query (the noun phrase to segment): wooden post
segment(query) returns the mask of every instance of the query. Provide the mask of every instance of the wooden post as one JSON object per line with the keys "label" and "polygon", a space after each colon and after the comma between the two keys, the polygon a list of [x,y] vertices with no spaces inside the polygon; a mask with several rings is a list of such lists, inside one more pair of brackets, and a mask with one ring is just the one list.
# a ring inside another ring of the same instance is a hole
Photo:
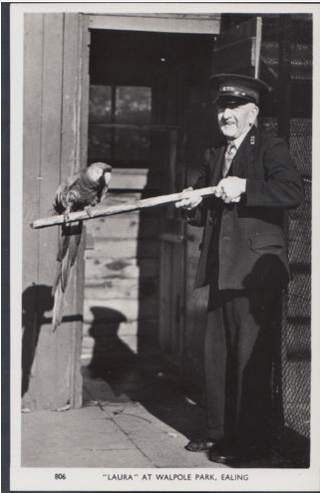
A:
{"label": "wooden post", "polygon": [[24,105],[24,223],[23,260],[23,302],[22,383],[23,406],[30,409],[57,409],[64,406],[79,407],[82,401],[80,364],[81,344],[82,287],[78,282],[84,265],[80,255],[78,267],[74,268],[66,298],[65,321],[54,334],[51,329],[51,311],[53,302],[51,292],[55,269],[58,235],[58,228],[44,229],[38,232],[30,231],[30,221],[32,217],[47,214],[52,208],[52,201],[57,187],[62,180],[85,164],[86,153],[81,141],[81,130],[86,127],[83,102],[87,101],[86,94],[88,90],[87,79],[83,76],[87,71],[88,57],[83,45],[87,29],[84,25],[84,17],[78,14],[48,13],[48,14],[25,14]]}

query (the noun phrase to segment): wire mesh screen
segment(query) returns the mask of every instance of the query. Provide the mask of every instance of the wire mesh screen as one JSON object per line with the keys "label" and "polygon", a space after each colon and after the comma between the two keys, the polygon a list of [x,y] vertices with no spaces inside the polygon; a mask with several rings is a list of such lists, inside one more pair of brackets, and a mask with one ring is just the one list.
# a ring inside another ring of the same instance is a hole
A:
{"label": "wire mesh screen", "polygon": [[[312,19],[308,16],[299,16],[289,15],[285,20],[279,16],[265,18],[261,53],[263,61],[271,74],[275,75],[275,81],[279,83],[282,73],[287,71],[287,77],[282,90],[291,92],[290,108],[283,108],[281,87],[276,89],[278,103],[262,120],[263,127],[275,134],[281,133],[288,141],[291,153],[304,184],[306,198],[299,208],[290,212],[287,219],[288,249],[292,278],[284,298],[282,319],[281,350],[278,363],[280,370],[274,389],[281,394],[282,408],[282,416],[276,415],[282,426],[275,427],[281,439],[285,454],[290,457],[296,466],[307,467],[309,459],[310,415],[311,307],[311,191],[312,169],[311,157],[312,145],[312,106],[311,102],[312,84]],[[289,115],[286,122],[281,111]],[[289,54],[289,67],[283,67],[281,63],[288,63]]]}
{"label": "wire mesh screen", "polygon": [[311,121],[304,119],[293,119],[290,126],[290,149],[304,182],[305,194],[305,200],[297,210],[290,212],[288,224],[288,246],[290,263],[293,276],[288,288],[282,346],[282,378],[284,405],[284,422],[293,431],[306,438],[310,437],[310,379],[311,337],[310,317],[311,307],[311,180]]}

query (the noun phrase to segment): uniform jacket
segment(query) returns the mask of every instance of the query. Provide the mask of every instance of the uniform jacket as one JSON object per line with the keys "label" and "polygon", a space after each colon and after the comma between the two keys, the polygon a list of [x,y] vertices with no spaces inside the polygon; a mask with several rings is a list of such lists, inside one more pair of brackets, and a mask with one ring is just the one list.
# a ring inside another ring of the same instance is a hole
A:
{"label": "uniform jacket", "polygon": [[[189,221],[193,225],[205,227],[195,285],[200,287],[210,283],[212,290],[271,288],[285,286],[289,279],[289,270],[285,239],[282,225],[284,210],[297,207],[303,199],[303,187],[285,142],[281,139],[272,137],[253,127],[242,142],[232,163],[232,175],[247,179],[246,192],[239,203],[225,204],[221,199],[213,198],[205,199]],[[200,176],[194,188],[198,188],[217,185],[222,177],[222,167],[226,146],[208,151]]]}

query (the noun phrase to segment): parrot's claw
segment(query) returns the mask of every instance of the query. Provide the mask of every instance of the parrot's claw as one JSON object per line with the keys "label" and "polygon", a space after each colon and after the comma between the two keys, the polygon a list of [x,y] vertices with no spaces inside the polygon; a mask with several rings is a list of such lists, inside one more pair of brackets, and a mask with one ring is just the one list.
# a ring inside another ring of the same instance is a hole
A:
{"label": "parrot's claw", "polygon": [[91,206],[87,206],[86,208],[85,206],[85,211],[86,211],[89,217],[93,217],[93,213],[92,208]]}
{"label": "parrot's claw", "polygon": [[64,222],[66,222],[70,220],[70,215],[68,211],[65,211],[64,214]]}

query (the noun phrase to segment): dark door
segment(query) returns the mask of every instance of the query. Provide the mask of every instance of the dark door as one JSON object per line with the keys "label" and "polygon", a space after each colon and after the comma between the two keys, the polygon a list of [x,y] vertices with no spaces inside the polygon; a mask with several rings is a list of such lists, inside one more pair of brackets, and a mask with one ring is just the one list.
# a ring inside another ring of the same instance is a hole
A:
{"label": "dark door", "polygon": [[[202,52],[197,43],[203,42],[203,36],[181,35],[171,33],[91,30],[90,66],[89,161],[108,161],[115,167],[106,204],[132,201],[150,196],[171,193],[183,189],[183,124],[186,81],[190,73],[197,72],[189,61],[193,58],[191,49]],[[181,353],[183,332],[184,268],[183,222],[173,206],[140,211],[88,222],[87,229],[90,236],[90,249],[86,253],[86,264],[83,361],[92,357],[102,365],[112,345],[106,342],[108,335],[132,353],[140,354],[159,349],[159,343],[165,353]],[[101,324],[101,338],[95,342],[92,355],[91,325]],[[110,326],[110,317],[122,321],[116,333]],[[207,47],[209,37],[205,36]]]}

